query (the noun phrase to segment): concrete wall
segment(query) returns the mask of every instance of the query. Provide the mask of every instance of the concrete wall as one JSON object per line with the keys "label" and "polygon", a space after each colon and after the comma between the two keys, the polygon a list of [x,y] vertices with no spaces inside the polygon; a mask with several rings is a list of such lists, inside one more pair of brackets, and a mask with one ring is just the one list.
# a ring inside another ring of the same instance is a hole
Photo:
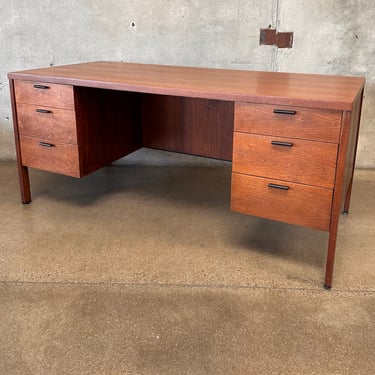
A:
{"label": "concrete wall", "polygon": [[[184,0],[59,0],[0,0],[0,159],[15,159],[12,124],[8,85],[6,73],[10,71],[53,65],[94,60],[106,60],[216,67],[239,69],[272,70],[338,74],[363,75],[367,77],[367,85],[357,166],[375,168],[375,154],[371,146],[375,141],[375,74],[373,70],[375,55],[375,37],[371,30],[371,22],[375,17],[375,5],[372,0],[316,0],[312,1],[294,0]],[[295,38],[293,50],[279,50],[271,46],[259,46],[259,29],[277,25],[280,31],[295,31]]]}
{"label": "concrete wall", "polygon": [[348,75],[366,76],[366,85],[357,158],[357,166],[364,168],[375,168],[375,153],[374,148],[375,138],[375,34],[372,27],[375,17],[375,2],[371,0],[313,0],[309,1],[301,0],[279,0],[279,9],[278,26],[281,30],[286,29],[294,31],[295,36],[293,49],[277,51],[276,64],[276,69],[282,71]]}

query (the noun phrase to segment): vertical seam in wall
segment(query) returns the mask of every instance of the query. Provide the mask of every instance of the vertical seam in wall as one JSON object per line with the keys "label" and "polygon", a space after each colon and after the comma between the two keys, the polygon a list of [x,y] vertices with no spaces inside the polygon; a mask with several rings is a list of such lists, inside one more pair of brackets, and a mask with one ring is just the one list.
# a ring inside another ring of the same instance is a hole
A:
{"label": "vertical seam in wall", "polygon": [[275,0],[276,2],[276,7],[275,5],[276,10],[275,19],[275,26],[276,30],[278,28],[279,16],[279,12],[280,0]]}
{"label": "vertical seam in wall", "polygon": [[[274,22],[273,28],[274,27],[277,31],[278,29],[279,24],[280,6],[280,0],[274,0],[273,7],[273,11],[272,18]],[[272,56],[271,61],[271,70],[274,71],[278,71],[278,48],[277,46],[273,46]]]}

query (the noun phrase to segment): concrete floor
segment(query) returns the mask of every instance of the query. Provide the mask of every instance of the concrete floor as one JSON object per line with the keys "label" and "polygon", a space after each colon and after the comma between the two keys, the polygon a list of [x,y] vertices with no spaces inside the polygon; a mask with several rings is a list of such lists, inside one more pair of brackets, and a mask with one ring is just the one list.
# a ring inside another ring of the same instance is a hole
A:
{"label": "concrete floor", "polygon": [[33,203],[25,207],[20,204],[15,163],[0,163],[0,374],[161,374],[375,374],[375,171],[356,170],[350,214],[341,218],[338,240],[333,289],[329,291],[322,289],[327,239],[326,233],[234,213],[229,210],[230,163],[145,150],[80,180],[34,170],[30,170],[33,196]]}

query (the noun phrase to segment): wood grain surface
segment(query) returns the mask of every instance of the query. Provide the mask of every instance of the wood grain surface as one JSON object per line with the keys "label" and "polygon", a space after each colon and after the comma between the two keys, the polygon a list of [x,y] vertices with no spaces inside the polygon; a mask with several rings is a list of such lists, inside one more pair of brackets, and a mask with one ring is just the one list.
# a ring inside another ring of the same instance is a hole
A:
{"label": "wood grain surface", "polygon": [[[278,137],[257,135],[248,133],[244,133],[234,132],[233,160],[233,164],[232,168],[234,172],[244,173],[258,176],[271,177],[277,179],[324,187],[333,189],[335,176],[338,145],[337,144]],[[271,141],[292,143],[291,147],[273,145]]]}
{"label": "wood grain surface", "polygon": [[271,104],[289,105],[344,110],[351,110],[353,104],[365,82],[364,78],[307,74],[234,70],[199,68],[130,63],[98,61],[85,63],[28,70],[19,72],[8,73],[9,79],[34,80],[80,86],[93,87],[158,94],[180,96]]}
{"label": "wood grain surface", "polygon": [[[270,135],[320,141],[338,143],[340,134],[342,111],[337,111],[290,106],[281,106],[258,104],[251,104],[238,102],[235,106],[235,123],[234,127],[235,131],[247,132],[266,135]],[[294,114],[273,113],[275,110],[288,111],[293,111]]]}
{"label": "wood grain surface", "polygon": [[[49,107],[24,104],[19,103],[17,106],[19,130],[20,134],[28,136],[32,136],[47,140],[68,143],[77,144],[77,128],[76,124],[75,111]],[[36,111],[40,110],[49,111],[46,113],[41,113]]]}
{"label": "wood grain surface", "polygon": [[[332,189],[328,189],[263,178],[234,173],[232,173],[232,182],[231,205],[232,210],[269,219],[282,221],[287,223],[300,225],[324,231],[329,231],[332,197]],[[269,182],[288,186],[288,190],[273,189],[268,186]]]}
{"label": "wood grain surface", "polygon": [[[74,108],[74,102],[73,87],[68,85],[52,84],[47,82],[27,81],[17,81],[15,83],[15,95],[17,103],[22,103],[40,105],[73,110]],[[33,86],[44,86],[48,88],[38,88]]]}

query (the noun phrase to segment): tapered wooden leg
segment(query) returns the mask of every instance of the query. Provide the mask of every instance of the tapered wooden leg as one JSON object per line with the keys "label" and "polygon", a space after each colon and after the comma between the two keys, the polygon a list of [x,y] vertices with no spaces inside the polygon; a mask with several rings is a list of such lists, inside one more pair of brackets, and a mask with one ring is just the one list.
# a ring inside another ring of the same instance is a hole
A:
{"label": "tapered wooden leg", "polygon": [[21,195],[22,203],[25,204],[29,204],[31,201],[31,194],[29,177],[28,168],[24,166],[20,165],[18,165],[19,180],[20,186]]}
{"label": "tapered wooden leg", "polygon": [[353,181],[355,164],[358,144],[359,129],[360,121],[362,106],[362,96],[361,98],[358,111],[358,118],[357,122],[358,126],[354,128],[354,134],[351,136],[356,140],[351,144],[353,144],[352,149],[351,160],[351,170],[350,181],[348,185],[345,197],[344,206],[344,210],[342,211],[346,214],[350,213],[349,212],[349,208],[352,189],[352,185]]}
{"label": "tapered wooden leg", "polygon": [[331,289],[333,276],[334,262],[336,246],[337,232],[337,224],[336,226],[336,230],[330,232],[329,236],[328,247],[327,256],[326,269],[324,287],[326,289]]}
{"label": "tapered wooden leg", "polygon": [[[331,222],[328,246],[327,258],[325,280],[324,287],[327,289],[331,289],[332,285],[334,262],[336,246],[339,216],[340,216],[339,205],[335,210],[335,206],[333,209],[334,212],[331,218]],[[353,170],[352,172],[351,179],[348,186],[346,193],[345,192],[344,208],[343,212],[347,214],[349,211],[350,200],[353,180]]]}
{"label": "tapered wooden leg", "polygon": [[353,176],[352,176],[347,190],[345,198],[343,214],[347,214],[349,213],[349,209],[351,196],[352,186],[353,180]]}
{"label": "tapered wooden leg", "polygon": [[29,176],[28,169],[27,167],[22,165],[22,160],[20,146],[20,140],[18,126],[18,119],[17,114],[15,93],[14,86],[14,80],[10,78],[9,84],[11,99],[13,117],[13,121],[15,141],[17,160],[18,171],[20,188],[21,194],[21,199],[23,204],[27,204],[31,202],[31,196]]}
{"label": "tapered wooden leg", "polygon": [[338,231],[338,225],[341,211],[340,208],[341,194],[336,192],[334,201],[332,209],[331,220],[329,233],[328,248],[327,254],[326,269],[324,287],[327,289],[331,289],[332,285],[333,272],[336,246],[337,235]]}

